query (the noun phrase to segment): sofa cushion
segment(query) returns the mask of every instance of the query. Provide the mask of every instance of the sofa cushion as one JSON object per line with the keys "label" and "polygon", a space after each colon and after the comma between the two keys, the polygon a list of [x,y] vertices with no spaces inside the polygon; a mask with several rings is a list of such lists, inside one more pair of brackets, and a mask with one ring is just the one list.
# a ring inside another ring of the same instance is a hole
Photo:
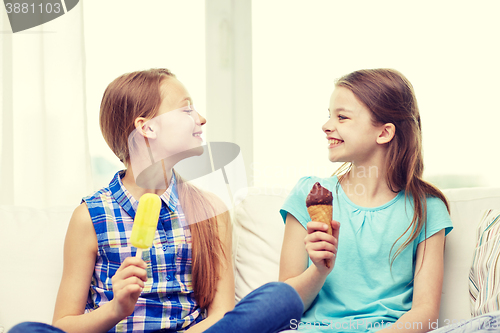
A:
{"label": "sofa cushion", "polygon": [[261,188],[253,187],[243,193],[247,197],[241,198],[239,193],[235,193],[235,202],[242,201],[233,208],[233,256],[235,272],[235,292],[237,301],[253,290],[268,282],[277,281],[279,272],[279,261],[284,232],[284,224],[279,213],[279,209],[290,191],[282,188]]}
{"label": "sofa cushion", "polygon": [[500,210],[486,210],[477,228],[477,241],[470,273],[469,289],[471,298],[471,310],[472,316],[478,316],[490,312],[499,310],[500,290],[500,267],[499,263],[500,255]]}
{"label": "sofa cushion", "polygon": [[440,326],[469,319],[470,315],[468,279],[476,242],[475,235],[475,230],[484,210],[489,209],[500,209],[500,188],[462,188],[460,189],[451,189],[443,191],[450,203],[450,213],[454,228],[452,232],[446,237],[444,278],[440,311]]}

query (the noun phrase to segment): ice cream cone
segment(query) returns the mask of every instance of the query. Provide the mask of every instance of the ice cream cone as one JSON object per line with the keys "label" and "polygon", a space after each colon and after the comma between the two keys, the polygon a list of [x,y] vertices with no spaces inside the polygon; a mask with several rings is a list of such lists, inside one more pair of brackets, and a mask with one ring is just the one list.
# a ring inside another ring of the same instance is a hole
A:
{"label": "ice cream cone", "polygon": [[332,205],[312,205],[314,206],[307,207],[308,212],[312,221],[321,222],[327,224],[328,228],[327,233],[331,235],[332,235],[331,221],[332,219],[332,212],[333,210]]}
{"label": "ice cream cone", "polygon": [[[312,221],[325,223],[328,227],[326,232],[332,236],[332,229],[331,225],[333,208],[332,204],[333,198],[331,191],[321,186],[320,182],[316,182],[313,186],[306,199],[306,206],[309,214]],[[331,260],[325,259],[325,264],[327,268],[331,268]]]}
{"label": "ice cream cone", "polygon": [[[308,212],[311,218],[311,221],[320,222],[327,224],[328,228],[327,233],[332,235],[331,221],[332,219],[332,205],[314,205],[307,208]],[[325,264],[327,268],[331,268],[331,260],[325,260]]]}

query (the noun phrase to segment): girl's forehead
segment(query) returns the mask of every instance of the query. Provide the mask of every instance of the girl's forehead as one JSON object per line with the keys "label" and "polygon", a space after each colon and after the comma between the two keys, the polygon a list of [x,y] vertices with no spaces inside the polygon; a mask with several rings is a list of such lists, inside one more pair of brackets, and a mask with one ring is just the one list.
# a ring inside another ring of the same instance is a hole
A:
{"label": "girl's forehead", "polygon": [[180,81],[173,77],[169,77],[164,79],[160,87],[162,101],[171,104],[175,104],[175,105],[183,103],[184,104],[192,104],[191,96],[185,87]]}
{"label": "girl's forehead", "polygon": [[332,112],[336,109],[348,109],[352,111],[355,109],[363,108],[363,105],[354,94],[351,90],[343,87],[336,87],[331,96],[330,101],[330,108]]}

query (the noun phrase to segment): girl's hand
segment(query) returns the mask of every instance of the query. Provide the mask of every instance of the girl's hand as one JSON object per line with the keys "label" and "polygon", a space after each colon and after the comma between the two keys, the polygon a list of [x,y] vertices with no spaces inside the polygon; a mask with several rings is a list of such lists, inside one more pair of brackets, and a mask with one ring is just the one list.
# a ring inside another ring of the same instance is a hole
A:
{"label": "girl's hand", "polygon": [[[337,251],[340,223],[336,221],[331,221],[332,235],[329,235],[326,231],[328,230],[328,226],[321,222],[310,221],[307,225],[307,230],[308,234],[304,240],[306,250],[311,260],[321,273],[329,274],[334,267]],[[326,267],[325,259],[330,261],[330,268]]]}
{"label": "girl's hand", "polygon": [[127,257],[112,278],[113,296],[112,302],[114,306],[114,309],[118,317],[123,319],[132,314],[135,308],[135,305],[144,287],[144,284],[147,280],[147,264],[142,259],[134,257]]}

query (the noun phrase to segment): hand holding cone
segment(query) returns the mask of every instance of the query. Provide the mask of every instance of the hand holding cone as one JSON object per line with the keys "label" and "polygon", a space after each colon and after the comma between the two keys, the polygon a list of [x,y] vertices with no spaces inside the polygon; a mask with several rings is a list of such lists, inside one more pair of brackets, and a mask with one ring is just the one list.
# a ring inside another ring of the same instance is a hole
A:
{"label": "hand holding cone", "polygon": [[[333,199],[332,193],[327,189],[321,186],[319,182],[316,182],[313,186],[306,199],[306,203],[307,209],[312,221],[321,222],[327,224],[328,228],[327,233],[332,235],[332,229],[331,225],[333,209],[332,203]],[[331,260],[325,260],[325,264],[327,268],[331,268]]]}

